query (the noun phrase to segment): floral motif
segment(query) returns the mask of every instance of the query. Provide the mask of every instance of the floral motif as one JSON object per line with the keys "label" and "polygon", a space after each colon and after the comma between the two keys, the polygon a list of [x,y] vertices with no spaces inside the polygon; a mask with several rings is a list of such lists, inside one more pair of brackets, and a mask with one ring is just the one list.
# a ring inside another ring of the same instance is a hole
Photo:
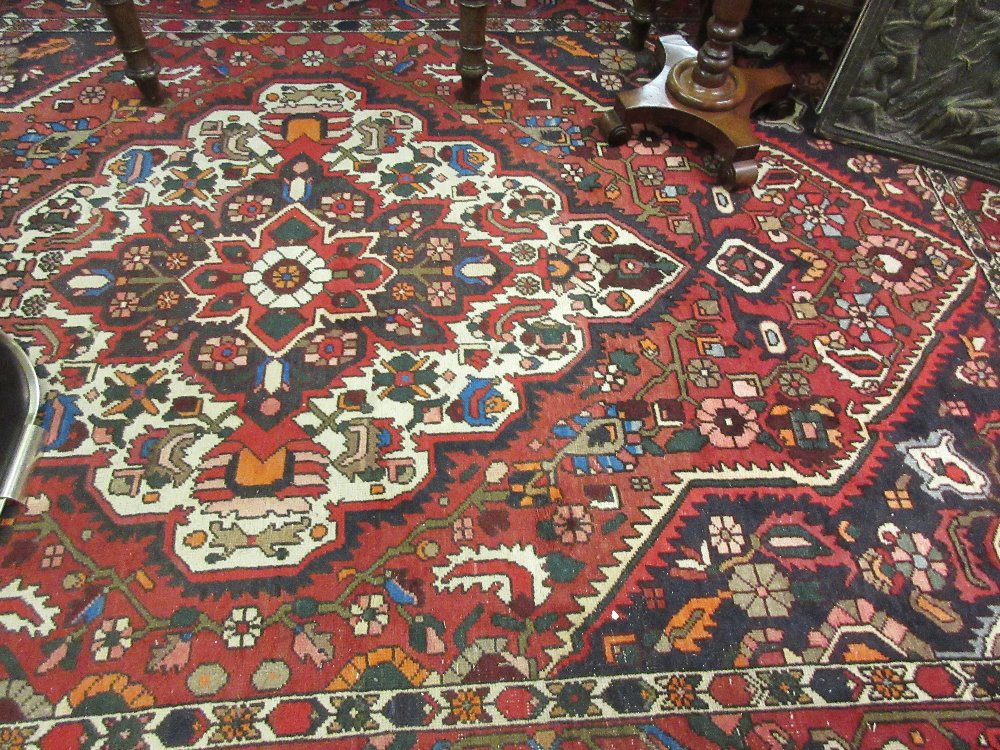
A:
{"label": "floral motif", "polygon": [[104,620],[94,635],[92,650],[94,661],[108,661],[120,659],[131,646],[133,630],[127,617]]}
{"label": "floral motif", "polygon": [[563,505],[556,508],[553,518],[553,525],[557,536],[563,544],[580,544],[588,542],[594,530],[592,517],[583,505]]}
{"label": "floral motif", "polygon": [[772,617],[785,617],[789,615],[791,606],[794,602],[794,596],[790,589],[789,579],[772,564],[768,563],[737,564],[729,580],[729,587],[733,597],[733,601],[751,616],[755,618]]}
{"label": "floral motif", "polygon": [[263,620],[259,611],[255,606],[234,608],[223,625],[222,636],[228,648],[239,649],[252,647],[263,632]]}
{"label": "floral motif", "polygon": [[355,635],[363,636],[367,635],[372,636],[381,634],[389,622],[389,611],[388,604],[382,594],[377,593],[362,595],[350,606],[350,623]]}
{"label": "floral motif", "polygon": [[746,448],[754,442],[760,432],[760,427],[756,420],[758,415],[752,408],[738,400],[730,398],[708,398],[702,402],[696,413],[700,433],[707,437],[714,447],[726,449]]}
{"label": "floral motif", "polygon": [[857,249],[856,264],[859,271],[884,288],[898,295],[909,295],[929,290],[933,285],[931,276],[927,269],[919,264],[919,255],[915,246],[908,240],[880,235],[870,235],[862,241]]}
{"label": "floral motif", "polygon": [[721,554],[731,555],[741,553],[746,543],[742,526],[731,516],[713,516],[710,520],[708,529],[712,546]]}

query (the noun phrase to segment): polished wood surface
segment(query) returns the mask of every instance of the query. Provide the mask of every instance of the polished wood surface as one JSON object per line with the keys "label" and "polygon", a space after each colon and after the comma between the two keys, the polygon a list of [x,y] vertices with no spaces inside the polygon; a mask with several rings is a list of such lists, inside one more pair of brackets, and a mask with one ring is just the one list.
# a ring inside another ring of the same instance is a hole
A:
{"label": "polished wood surface", "polygon": [[136,84],[146,104],[157,105],[163,102],[166,96],[158,78],[159,68],[148,49],[145,37],[142,32],[135,6],[132,0],[95,0],[111,25],[119,49],[124,56],[126,67],[125,75]]}
{"label": "polished wood surface", "polygon": [[488,0],[459,0],[459,19],[460,53],[457,69],[462,80],[461,99],[470,103],[477,103],[480,99],[481,82],[487,71],[487,64],[485,58],[485,44]]}
{"label": "polished wood surface", "polygon": [[718,177],[720,183],[731,188],[748,187],[756,181],[758,169],[755,160],[760,144],[753,131],[750,119],[753,112],[763,106],[786,98],[793,83],[783,68],[746,69],[734,66],[733,45],[742,32],[742,23],[750,9],[750,0],[714,0],[712,16],[706,26],[706,40],[700,50],[695,50],[679,35],[664,36],[658,42],[658,60],[662,62],[659,72],[651,81],[638,89],[620,94],[613,109],[598,120],[598,127],[611,145],[621,145],[629,139],[629,123],[652,122],[692,134],[712,145],[723,160]]}

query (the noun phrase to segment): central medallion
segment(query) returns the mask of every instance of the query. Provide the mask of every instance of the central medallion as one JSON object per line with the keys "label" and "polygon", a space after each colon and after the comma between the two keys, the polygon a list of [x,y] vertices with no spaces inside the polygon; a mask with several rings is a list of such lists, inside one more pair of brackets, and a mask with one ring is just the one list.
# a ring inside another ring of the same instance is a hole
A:
{"label": "central medallion", "polygon": [[322,328],[326,322],[374,316],[376,312],[371,297],[380,291],[395,274],[394,270],[369,253],[374,238],[370,235],[345,232],[342,227],[328,225],[294,203],[257,228],[251,241],[243,237],[217,238],[207,241],[215,256],[208,263],[194,268],[182,278],[182,282],[201,302],[195,317],[202,320],[243,320],[247,332],[263,350],[274,356],[284,353],[304,335]]}

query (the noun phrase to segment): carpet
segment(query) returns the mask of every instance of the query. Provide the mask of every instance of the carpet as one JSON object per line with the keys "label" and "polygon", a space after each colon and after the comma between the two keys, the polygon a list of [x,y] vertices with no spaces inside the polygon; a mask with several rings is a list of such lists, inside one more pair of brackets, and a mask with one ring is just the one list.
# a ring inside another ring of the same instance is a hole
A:
{"label": "carpet", "polygon": [[[490,22],[490,70],[479,107],[456,101],[456,20],[448,4],[166,4],[145,19],[171,100],[159,109],[142,108],[100,23],[69,4],[9,3],[0,48],[0,327],[23,343],[50,387],[42,418],[45,444],[19,509],[3,519],[0,591],[0,747],[17,749],[270,747],[461,748],[1000,748],[1000,536],[997,261],[1000,194],[996,186],[832,144],[809,135],[807,99],[784,117],[760,121],[762,178],[751,190],[732,194],[714,185],[715,157],[686,138],[648,126],[618,150],[605,146],[592,122],[650,63],[625,49],[622,12],[599,4],[505,5]],[[762,30],[743,49],[758,59],[803,59],[801,44]],[[796,74],[803,91],[822,90],[822,49]]]}

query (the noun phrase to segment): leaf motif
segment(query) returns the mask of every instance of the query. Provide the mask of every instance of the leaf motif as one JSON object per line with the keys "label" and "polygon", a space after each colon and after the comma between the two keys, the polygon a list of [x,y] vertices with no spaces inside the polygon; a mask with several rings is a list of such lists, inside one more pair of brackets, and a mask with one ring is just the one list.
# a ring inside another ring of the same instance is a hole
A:
{"label": "leaf motif", "polygon": [[178,672],[186,665],[190,657],[191,649],[191,637],[187,634],[179,634],[175,633],[167,635],[163,644],[154,644],[151,650],[151,657],[147,665],[147,672],[159,671],[165,674],[171,670]]}
{"label": "leaf motif", "polygon": [[331,659],[334,653],[334,647],[332,641],[333,633],[317,632],[315,623],[307,623],[296,635],[293,642],[293,651],[302,661],[311,660],[316,667],[320,668]]}

